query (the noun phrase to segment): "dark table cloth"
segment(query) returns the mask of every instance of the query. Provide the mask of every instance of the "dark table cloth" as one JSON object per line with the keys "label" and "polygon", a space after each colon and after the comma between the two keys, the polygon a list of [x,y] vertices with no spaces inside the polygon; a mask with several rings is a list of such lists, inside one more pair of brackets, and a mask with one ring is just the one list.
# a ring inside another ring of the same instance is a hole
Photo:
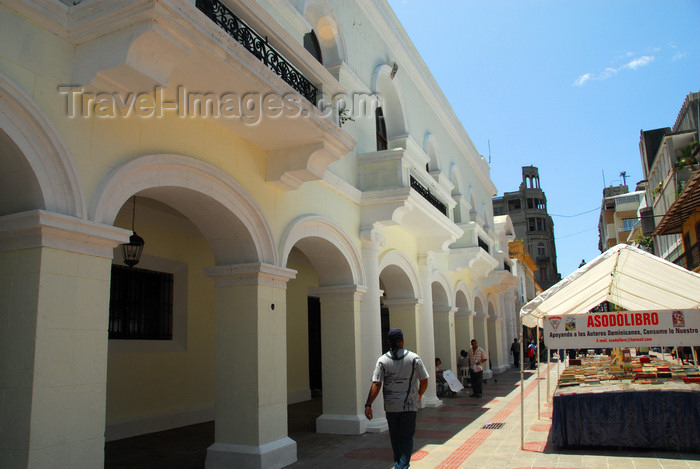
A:
{"label": "dark table cloth", "polygon": [[640,447],[700,452],[700,391],[652,390],[640,391],[625,391],[555,395],[553,399],[553,409],[551,433],[553,444],[559,448],[586,446],[631,447]]}

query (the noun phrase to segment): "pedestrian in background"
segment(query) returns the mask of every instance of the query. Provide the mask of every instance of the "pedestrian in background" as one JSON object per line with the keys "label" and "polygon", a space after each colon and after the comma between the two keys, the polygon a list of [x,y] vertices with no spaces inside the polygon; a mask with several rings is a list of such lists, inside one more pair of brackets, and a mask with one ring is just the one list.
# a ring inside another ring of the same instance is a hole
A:
{"label": "pedestrian in background", "polygon": [[514,338],[513,344],[511,346],[511,354],[513,355],[514,359],[514,367],[518,368],[520,365],[520,345],[517,338]]}
{"label": "pedestrian in background", "polygon": [[468,352],[468,357],[470,368],[469,372],[472,386],[472,394],[469,396],[479,398],[482,396],[483,374],[483,364],[488,360],[487,355],[484,349],[478,346],[478,343],[476,339],[471,339],[471,347]]}

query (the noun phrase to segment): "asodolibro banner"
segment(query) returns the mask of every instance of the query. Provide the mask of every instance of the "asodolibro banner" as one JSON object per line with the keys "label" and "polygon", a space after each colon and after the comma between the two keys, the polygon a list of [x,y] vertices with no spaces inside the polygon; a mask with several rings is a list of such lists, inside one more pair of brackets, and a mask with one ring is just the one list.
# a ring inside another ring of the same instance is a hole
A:
{"label": "asodolibro banner", "polygon": [[544,322],[544,337],[546,346],[552,349],[575,348],[606,348],[629,347],[670,346],[700,346],[700,309],[684,310],[630,311],[573,314],[561,316],[546,316]]}

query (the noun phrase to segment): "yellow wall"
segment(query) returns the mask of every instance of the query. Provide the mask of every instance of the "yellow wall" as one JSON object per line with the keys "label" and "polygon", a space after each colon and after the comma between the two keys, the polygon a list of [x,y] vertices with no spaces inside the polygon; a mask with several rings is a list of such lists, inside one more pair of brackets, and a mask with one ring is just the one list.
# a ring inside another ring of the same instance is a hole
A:
{"label": "yellow wall", "polygon": [[306,257],[297,250],[292,250],[286,267],[297,270],[296,278],[289,281],[287,285],[287,383],[288,391],[291,401],[296,401],[309,396],[308,336],[308,310],[307,301],[309,288],[318,286],[318,279],[315,271]]}
{"label": "yellow wall", "polygon": [[[215,315],[214,282],[204,274],[203,267],[213,265],[213,258],[205,238],[174,230],[167,230],[138,220],[139,208],[138,204],[135,231],[145,240],[144,255],[167,259],[187,264],[187,337],[185,350],[160,352],[130,353],[110,353],[108,360],[107,397],[107,425],[157,416],[166,416],[212,408],[214,404],[215,362],[215,344],[214,335]],[[124,227],[131,226],[126,220],[118,219],[118,225]]]}

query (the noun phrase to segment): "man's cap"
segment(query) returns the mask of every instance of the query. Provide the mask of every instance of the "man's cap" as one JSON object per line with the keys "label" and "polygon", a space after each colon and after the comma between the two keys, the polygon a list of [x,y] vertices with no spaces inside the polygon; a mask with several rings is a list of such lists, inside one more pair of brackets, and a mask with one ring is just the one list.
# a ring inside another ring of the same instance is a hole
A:
{"label": "man's cap", "polygon": [[397,329],[391,329],[388,333],[387,335],[389,342],[399,343],[402,339],[403,341],[403,333],[401,329],[395,328]]}

